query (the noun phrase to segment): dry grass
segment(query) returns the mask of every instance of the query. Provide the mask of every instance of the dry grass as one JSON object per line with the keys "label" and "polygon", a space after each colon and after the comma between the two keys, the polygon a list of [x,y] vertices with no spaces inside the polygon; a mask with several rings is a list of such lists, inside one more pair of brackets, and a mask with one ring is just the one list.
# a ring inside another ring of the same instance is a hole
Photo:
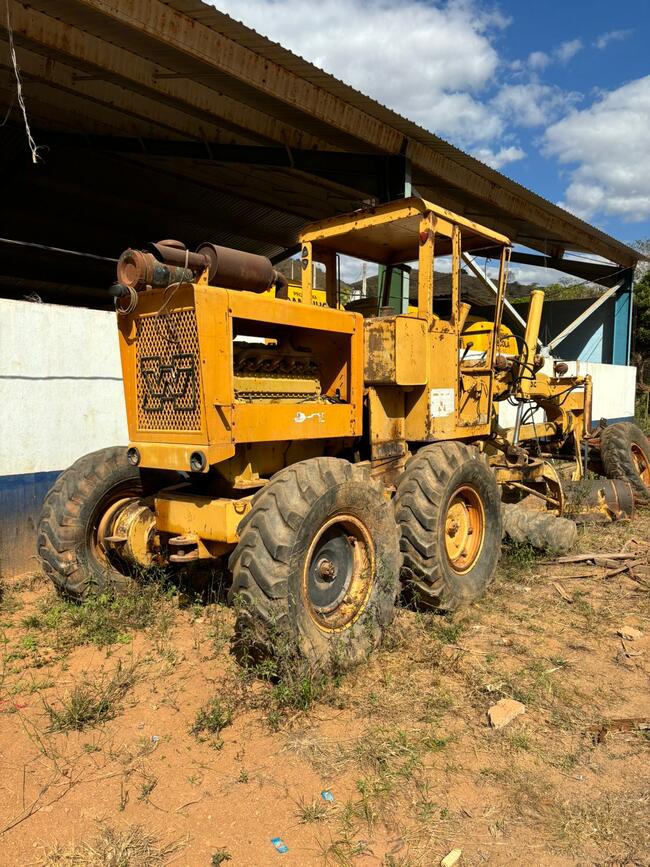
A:
{"label": "dry grass", "polygon": [[[400,610],[381,650],[362,668],[346,676],[336,691],[336,707],[357,716],[359,723],[342,741],[321,732],[310,716],[286,735],[286,748],[312,764],[321,774],[354,776],[356,792],[328,815],[326,832],[321,835],[324,864],[355,864],[364,840],[390,831],[398,823],[405,850],[384,860],[385,864],[429,865],[434,836],[438,847],[455,826],[467,820],[450,811],[441,792],[441,775],[458,775],[472,785],[489,789],[497,816],[485,820],[484,833],[497,838],[513,834],[517,828],[531,828],[540,852],[582,852],[585,864],[601,850],[604,858],[631,854],[639,863],[650,863],[646,795],[605,793],[593,800],[562,800],[566,780],[583,780],[594,759],[594,748],[587,731],[599,709],[623,700],[617,676],[586,675],[580,654],[600,654],[631,609],[637,617],[649,616],[648,594],[631,587],[589,580],[569,587],[573,600],[570,605],[553,590],[546,565],[525,546],[506,550],[495,584],[480,602],[454,619]],[[641,515],[637,522],[582,530],[579,550],[619,550],[627,540],[650,529],[648,516]],[[515,698],[527,705],[527,714],[503,732],[491,732],[486,721],[486,709],[502,697]],[[635,755],[644,752],[643,743],[631,747]]]}
{"label": "dry grass", "polygon": [[606,844],[613,849],[613,855],[622,863],[648,863],[647,859],[650,852],[650,824],[648,820],[650,805],[650,789],[638,790],[632,785],[627,791],[620,793],[609,793],[597,798],[578,802],[568,801],[562,804],[555,818],[555,830],[561,843],[571,849],[581,844],[590,843],[600,846]]}
{"label": "dry grass", "polygon": [[57,847],[47,853],[40,863],[40,867],[156,867],[167,864],[183,845],[178,842],[163,844],[156,836],[146,832],[143,828],[137,825],[133,825],[121,830],[117,830],[108,826],[100,829],[98,834],[91,842],[82,842],[66,848]]}

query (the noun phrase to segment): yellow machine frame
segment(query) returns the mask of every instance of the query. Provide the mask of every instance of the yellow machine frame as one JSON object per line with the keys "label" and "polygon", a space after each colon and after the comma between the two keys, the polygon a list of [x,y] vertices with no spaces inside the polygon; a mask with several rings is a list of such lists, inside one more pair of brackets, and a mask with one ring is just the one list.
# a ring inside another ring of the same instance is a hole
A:
{"label": "yellow machine frame", "polygon": [[[590,421],[590,379],[539,375],[536,348],[543,299],[533,292],[523,354],[497,364],[510,246],[509,238],[423,199],[413,197],[309,225],[301,235],[302,298],[290,300],[207,285],[207,278],[139,293],[137,310],[120,317],[120,343],[131,451],[142,468],[207,474],[215,465],[228,484],[224,495],[163,491],[155,500],[156,530],[193,539],[200,557],[214,556],[237,542],[236,525],[249,508],[250,492],[288,463],[323,453],[337,454],[367,433],[371,470],[389,485],[406,461],[411,443],[456,439],[479,441],[495,455],[501,479],[517,482],[526,476],[515,460],[497,457],[511,446],[506,432],[495,432],[494,398],[513,391],[522,400],[533,399],[546,410],[548,421],[535,429],[535,435],[565,437],[573,432],[580,461],[580,443]],[[233,341],[238,333],[264,339],[284,334],[315,352],[323,362],[322,392],[307,403],[267,399],[253,402],[237,399],[233,369]],[[364,318],[358,313],[340,310],[336,254],[346,254],[389,266],[417,260],[419,271],[417,307],[405,314]],[[461,252],[500,248],[494,320],[481,358],[466,359],[467,337],[462,337],[470,307],[462,300]],[[172,412],[164,428],[143,423],[142,392],[144,380],[163,395],[189,381],[197,404],[194,427],[175,426]],[[452,256],[451,311],[446,318],[435,314],[435,257]],[[326,266],[325,307],[312,282],[316,260]],[[156,349],[143,359],[143,334]],[[516,433],[521,440],[533,435],[525,424]],[[364,432],[364,397],[368,410],[368,429]]]}
{"label": "yellow machine frame", "polygon": [[[198,449],[203,450],[207,460],[203,470],[234,456],[236,443],[260,443],[291,439],[299,433],[301,440],[359,436],[362,430],[363,374],[363,321],[361,315],[208,286],[204,284],[184,284],[177,289],[166,308],[166,315],[192,309],[196,316],[200,365],[197,377],[200,384],[200,424],[196,431],[152,430],[141,427],[138,422],[137,371],[136,348],[139,322],[151,317],[162,332],[166,327],[165,316],[159,316],[163,293],[144,293],[136,315],[120,319],[120,344],[131,446],[139,450],[141,467],[186,471],[190,470],[190,455]],[[235,320],[256,325],[260,323],[303,329],[312,333],[313,339],[335,343],[338,337],[347,351],[330,386],[332,392],[340,391],[345,402],[327,405],[327,412],[303,413],[298,422],[296,404],[273,403],[273,412],[262,412],[263,405],[237,402],[234,397],[233,374],[233,324]]]}

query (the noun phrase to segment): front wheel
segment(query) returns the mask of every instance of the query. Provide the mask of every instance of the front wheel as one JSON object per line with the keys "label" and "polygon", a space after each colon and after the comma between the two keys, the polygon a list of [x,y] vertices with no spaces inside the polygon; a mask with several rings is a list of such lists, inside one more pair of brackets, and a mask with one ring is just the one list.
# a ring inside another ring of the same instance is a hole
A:
{"label": "front wheel", "polygon": [[358,474],[346,460],[322,457],[300,462],[279,472],[254,498],[252,509],[239,526],[240,540],[229,561],[233,579],[230,597],[238,609],[235,649],[241,660],[278,656],[282,652],[295,652],[318,668],[346,668],[364,659],[380,642],[384,629],[392,621],[399,584],[400,551],[398,531],[391,508],[382,491]]}
{"label": "front wheel", "polygon": [[485,460],[475,448],[456,442],[441,442],[422,448],[410,460],[398,483],[395,505],[395,512],[402,536],[401,547],[404,557],[402,576],[406,591],[422,606],[451,612],[479,597],[493,578],[500,552],[502,523],[499,490],[495,477]]}
{"label": "front wheel", "polygon": [[125,590],[132,582],[128,567],[114,555],[105,540],[110,535],[111,519],[119,510],[139,502],[142,492],[139,470],[128,463],[126,447],[110,447],[84,456],[62,473],[46,496],[39,521],[37,539],[38,553],[42,568],[60,592],[75,599],[80,599],[90,591],[101,591],[112,588]]}

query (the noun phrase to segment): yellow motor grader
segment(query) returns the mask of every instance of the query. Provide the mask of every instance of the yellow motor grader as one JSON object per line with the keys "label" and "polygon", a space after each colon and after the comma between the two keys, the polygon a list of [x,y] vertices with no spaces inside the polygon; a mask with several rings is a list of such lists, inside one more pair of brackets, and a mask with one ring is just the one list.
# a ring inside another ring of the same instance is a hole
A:
{"label": "yellow motor grader", "polygon": [[[46,498],[38,532],[38,550],[44,570],[62,592],[78,599],[91,589],[126,585],[150,567],[228,567],[231,600],[238,600],[238,629],[251,625],[287,631],[306,658],[323,661],[336,645],[348,663],[361,658],[380,641],[402,584],[417,602],[451,611],[479,596],[492,579],[501,549],[501,498],[538,497],[558,514],[563,510],[562,484],[549,456],[571,456],[574,479],[582,478],[587,460],[599,459],[607,476],[630,479],[640,500],[650,496],[650,446],[634,425],[619,424],[591,431],[591,379],[567,376],[564,364],[543,375],[537,348],[543,293],[533,291],[525,334],[516,345],[501,326],[510,247],[508,238],[421,198],[412,197],[308,225],[300,236],[301,300],[289,300],[287,280],[264,257],[203,243],[194,253],[177,241],[163,241],[144,250],[129,249],[120,256],[114,285],[130,443],[84,456],[61,475]],[[337,263],[343,254],[391,269],[416,260],[418,267],[417,303],[402,315],[378,299],[359,310],[343,309]],[[462,255],[488,250],[500,261],[491,322],[479,341],[463,289]],[[451,266],[451,295],[436,294],[436,262],[443,257]],[[497,407],[506,399],[519,405],[514,427],[499,426]],[[315,304],[315,262],[325,267],[325,304]],[[544,409],[544,421],[527,422],[531,407]]]}

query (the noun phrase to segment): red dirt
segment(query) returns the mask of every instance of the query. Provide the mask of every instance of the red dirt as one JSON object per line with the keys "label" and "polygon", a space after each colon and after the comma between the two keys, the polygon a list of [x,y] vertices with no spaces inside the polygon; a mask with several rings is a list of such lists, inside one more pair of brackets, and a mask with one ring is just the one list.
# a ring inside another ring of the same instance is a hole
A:
{"label": "red dirt", "polygon": [[[3,831],[0,865],[37,864],[52,847],[94,840],[103,825],[119,829],[138,823],[165,843],[179,842],[170,864],[205,866],[221,846],[231,855],[233,866],[340,864],[433,865],[455,846],[463,850],[461,865],[649,864],[650,742],[643,732],[617,732],[596,743],[588,728],[606,718],[650,717],[650,608],[648,587],[627,577],[574,579],[578,569],[510,559],[486,597],[454,622],[401,610],[388,643],[370,662],[345,677],[307,711],[283,709],[272,732],[267,718],[278,698],[270,685],[243,679],[227,648],[232,614],[218,605],[183,610],[163,599],[157,605],[172,618],[101,649],[88,644],[62,650],[62,631],[25,625],[24,619],[56,602],[46,582],[10,585],[0,612],[5,643],[0,692],[0,827]],[[51,733],[44,701],[54,705],[86,676],[96,683],[119,665],[136,665],[135,684],[117,704],[115,718],[79,732]],[[233,723],[221,731],[221,749],[190,734],[198,709],[214,695],[233,705]],[[618,550],[628,537],[647,538],[650,520],[646,515],[633,525],[606,528],[582,537],[580,549]],[[500,732],[488,728],[486,709],[505,695],[525,702],[527,711]],[[299,806],[316,801],[325,807],[320,821],[301,823]],[[645,637],[624,643],[615,633],[622,624],[639,627]],[[279,835],[290,849],[279,855],[270,842]],[[552,585],[559,580],[573,601],[568,603]],[[323,803],[319,793],[329,787],[336,804]],[[352,854],[360,840],[367,854]]]}

